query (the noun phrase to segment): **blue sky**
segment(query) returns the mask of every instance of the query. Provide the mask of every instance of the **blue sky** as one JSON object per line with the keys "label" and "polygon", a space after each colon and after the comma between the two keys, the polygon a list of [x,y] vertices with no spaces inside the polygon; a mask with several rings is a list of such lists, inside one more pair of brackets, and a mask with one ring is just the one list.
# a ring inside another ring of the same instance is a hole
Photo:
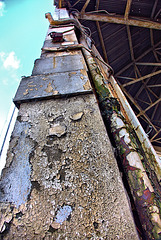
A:
{"label": "blue sky", "polygon": [[45,12],[54,12],[53,0],[6,0],[4,1],[0,0],[0,136],[4,126],[13,98],[22,76],[27,76],[31,75],[32,67],[33,69],[34,60],[40,56],[41,50],[49,24],[45,16]]}

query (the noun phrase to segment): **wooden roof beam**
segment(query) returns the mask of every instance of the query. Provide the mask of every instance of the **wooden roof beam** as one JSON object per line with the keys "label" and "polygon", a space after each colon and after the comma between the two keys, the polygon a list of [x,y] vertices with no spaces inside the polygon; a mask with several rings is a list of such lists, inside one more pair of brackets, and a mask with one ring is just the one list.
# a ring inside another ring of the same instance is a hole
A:
{"label": "wooden roof beam", "polygon": [[[144,53],[140,55],[135,59],[136,61],[136,62],[143,58],[145,56],[150,52],[153,51],[153,47],[152,47],[148,49],[144,52],[142,52]],[[131,62],[128,64],[123,68],[114,75],[117,76],[121,74],[126,70],[133,65],[133,62]],[[157,42],[154,46],[154,48],[158,47],[161,43],[161,41]]]}
{"label": "wooden roof beam", "polygon": [[131,6],[132,0],[127,0],[126,8],[124,16],[124,17],[127,21],[129,15]]}
{"label": "wooden roof beam", "polygon": [[151,18],[155,17],[154,16],[155,11],[158,3],[158,0],[155,0],[151,14]]}
{"label": "wooden roof beam", "polygon": [[123,84],[124,87],[129,85],[134,84],[145,79],[156,75],[161,73],[161,70],[154,72],[146,75],[137,79],[134,79],[133,81]]}
{"label": "wooden roof beam", "polygon": [[145,114],[146,110],[147,111],[161,101],[161,98],[158,99],[158,100],[153,103],[148,107],[144,110],[140,112],[137,116],[138,117],[141,115]]}
{"label": "wooden roof beam", "polygon": [[[147,88],[149,91],[150,92],[151,92],[153,96],[157,99],[158,99],[158,97],[147,85],[151,78],[149,77],[150,78],[146,79],[146,82],[142,81],[143,84],[139,90],[136,94],[135,96],[136,98],[140,95],[143,90],[143,89],[147,87]],[[152,73],[156,71],[157,69],[157,67],[154,67],[153,71],[152,69]]]}
{"label": "wooden roof beam", "polygon": [[87,7],[90,1],[91,0],[86,0],[86,1],[81,11],[81,14],[84,14]]}
{"label": "wooden roof beam", "polygon": [[161,63],[157,63],[147,62],[136,62],[136,65],[151,66],[160,66],[161,68]]}
{"label": "wooden roof beam", "polygon": [[[84,13],[84,15],[82,11],[80,15],[78,15],[78,19],[81,19],[95,21],[99,21],[111,23],[121,24],[133,26],[148,28],[156,29],[161,30],[161,23],[151,21],[139,18],[136,19],[131,17],[132,18],[125,19],[124,16],[116,15],[118,16],[113,16],[105,14],[100,14],[88,13]],[[85,9],[83,6],[82,10],[84,10]],[[87,3],[86,1],[85,5]],[[86,0],[89,1],[91,0]]]}
{"label": "wooden roof beam", "polygon": [[103,38],[101,30],[100,25],[98,21],[96,21],[96,24],[97,28],[100,41],[102,49],[105,62],[109,63],[108,62],[107,54],[106,50]]}
{"label": "wooden roof beam", "polygon": [[146,114],[146,112],[145,114],[141,108],[137,103],[135,99],[127,92],[125,88],[121,85],[122,86],[120,86],[122,90],[125,94],[135,106],[139,111],[139,112],[143,112],[142,114],[148,123],[152,126],[155,131],[156,133],[157,131],[157,130],[155,126],[151,121],[150,119]]}

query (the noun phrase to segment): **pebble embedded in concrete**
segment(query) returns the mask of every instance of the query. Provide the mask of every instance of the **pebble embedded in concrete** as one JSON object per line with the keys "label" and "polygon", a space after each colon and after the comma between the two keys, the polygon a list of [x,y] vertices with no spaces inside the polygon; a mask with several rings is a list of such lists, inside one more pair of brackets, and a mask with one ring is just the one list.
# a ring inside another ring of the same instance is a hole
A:
{"label": "pebble embedded in concrete", "polygon": [[66,132],[66,126],[62,124],[58,123],[54,124],[52,126],[49,130],[49,136],[54,136],[54,135],[58,137],[59,137],[63,136]]}
{"label": "pebble embedded in concrete", "polygon": [[80,120],[82,118],[83,114],[83,112],[80,112],[76,113],[70,116],[70,120],[71,119],[75,121]]}

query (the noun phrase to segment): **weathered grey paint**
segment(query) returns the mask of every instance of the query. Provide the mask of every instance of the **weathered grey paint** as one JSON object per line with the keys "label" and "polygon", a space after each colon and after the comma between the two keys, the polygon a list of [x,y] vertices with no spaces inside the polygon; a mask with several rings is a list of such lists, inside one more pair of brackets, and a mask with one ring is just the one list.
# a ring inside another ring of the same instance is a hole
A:
{"label": "weathered grey paint", "polygon": [[53,73],[72,72],[78,70],[85,69],[85,62],[82,54],[74,54],[72,55],[56,56],[38,59],[35,62],[35,64],[33,70],[32,75],[37,75]]}
{"label": "weathered grey paint", "polygon": [[64,95],[75,94],[87,93],[92,91],[89,80],[87,74],[88,73],[84,70],[76,70],[78,71],[69,72],[57,73],[53,74],[39,75],[28,77],[22,78],[21,82],[17,91],[14,101],[17,105],[24,101],[34,99],[39,99],[52,97],[56,96],[56,97]]}

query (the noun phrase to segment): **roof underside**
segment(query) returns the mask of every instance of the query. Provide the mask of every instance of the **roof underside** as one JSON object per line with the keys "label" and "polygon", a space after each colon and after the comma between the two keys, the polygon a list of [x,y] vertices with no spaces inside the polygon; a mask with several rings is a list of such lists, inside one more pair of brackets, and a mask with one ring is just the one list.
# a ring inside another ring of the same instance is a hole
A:
{"label": "roof underside", "polygon": [[161,146],[161,66],[161,0],[114,0],[70,0],[70,9],[76,9],[80,22],[91,30],[91,36],[95,43],[95,45],[102,56],[112,67],[114,70],[114,75],[118,83],[121,87],[144,129],[153,145]]}

